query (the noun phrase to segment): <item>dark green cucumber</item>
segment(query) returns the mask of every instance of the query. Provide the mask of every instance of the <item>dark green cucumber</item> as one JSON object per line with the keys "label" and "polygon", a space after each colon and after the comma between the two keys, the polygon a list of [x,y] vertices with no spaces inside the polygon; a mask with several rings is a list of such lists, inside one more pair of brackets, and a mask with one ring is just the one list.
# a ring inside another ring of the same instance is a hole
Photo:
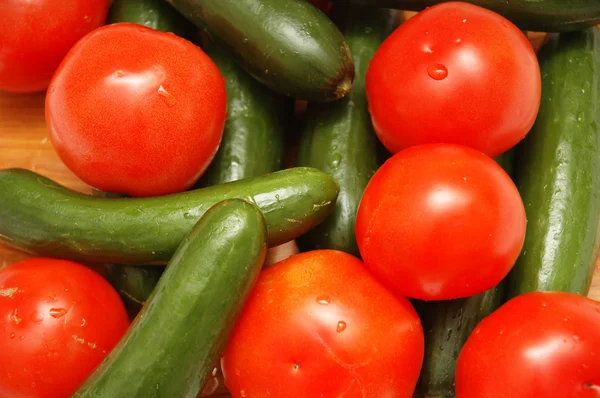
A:
{"label": "dark green cucumber", "polygon": [[342,35],[329,18],[305,0],[167,0],[193,22],[207,31],[215,41],[219,42],[253,77],[273,90],[293,98],[315,101],[328,101],[340,98],[350,91],[354,74],[354,68],[351,55]]}
{"label": "dark green cucumber", "polygon": [[139,198],[104,198],[89,196],[69,190],[42,176],[28,170],[10,169],[0,171],[0,240],[25,251],[38,255],[91,263],[140,264],[165,264],[199,218],[214,204],[225,199],[241,198],[256,204],[266,217],[269,233],[269,244],[273,246],[295,239],[324,220],[334,208],[339,186],[333,178],[318,170],[310,168],[293,168],[262,176],[161,197]]}
{"label": "dark green cucumber", "polygon": [[[573,31],[585,28],[600,23],[600,1],[596,0],[463,0],[465,1],[494,11],[502,15],[524,30],[548,32]],[[427,7],[446,2],[452,0],[331,0],[340,3],[350,3],[365,4],[376,7],[384,7],[415,11],[421,11]]]}
{"label": "dark green cucumber", "polygon": [[114,0],[109,10],[107,18],[107,24],[122,22],[128,22],[140,24],[157,30],[174,33],[181,37],[189,39],[193,39],[197,31],[193,25],[164,0]]}
{"label": "dark green cucumber", "polygon": [[[466,298],[453,300],[424,302],[416,300],[412,300],[422,321],[425,338],[425,353],[422,367],[416,390],[417,394],[422,397],[431,398],[454,397],[454,377],[458,356],[468,337],[479,322],[494,311],[504,302],[507,282],[503,281],[495,287],[478,295]],[[516,150],[512,149],[494,158],[512,178]]]}
{"label": "dark green cucumber", "polygon": [[396,11],[377,9],[358,6],[333,7],[331,15],[344,35],[354,59],[356,73],[352,92],[342,99],[328,104],[309,104],[305,115],[306,123],[302,133],[297,162],[299,166],[308,166],[317,168],[333,176],[340,183],[340,191],[334,212],[327,220],[297,240],[301,250],[324,249],[333,249],[340,250],[359,256],[354,231],[356,214],[362,194],[369,180],[378,167],[378,157],[377,138],[373,129],[368,109],[365,91],[365,77],[369,62],[381,44],[397,24]]}
{"label": "dark green cucumber", "polygon": [[75,393],[73,397],[138,398],[167,397],[196,397],[201,390],[220,356],[250,292],[256,281],[265,258],[267,233],[264,217],[256,206],[244,201],[235,199],[218,203],[206,212],[179,246],[146,304],[116,347]]}
{"label": "dark green cucumber", "polygon": [[125,304],[130,316],[134,317],[140,310],[151,294],[159,279],[164,271],[164,267],[158,266],[141,266],[114,264],[104,265],[105,277],[117,291]]}
{"label": "dark green cucumber", "polygon": [[600,242],[598,228],[600,217],[600,31],[595,27],[584,31],[553,35],[544,46],[539,55],[542,78],[542,100],[540,110],[533,128],[518,148],[516,182],[524,203],[528,221],[524,246],[515,266],[509,276],[509,293],[511,297],[531,291],[565,291],[587,295],[589,289]]}
{"label": "dark green cucumber", "polygon": [[456,364],[460,351],[471,333],[480,321],[490,314],[502,304],[505,291],[505,284],[501,283],[496,287],[478,295],[466,298],[453,300],[424,302],[414,300],[413,302],[422,322],[425,339],[425,350],[423,363],[416,390],[417,395],[428,398],[454,397],[454,379]]}
{"label": "dark green cucumber", "polygon": [[219,149],[215,157],[197,185],[208,186],[267,174],[281,169],[284,156],[284,142],[287,125],[292,113],[294,104],[292,100],[274,92],[255,80],[233,60],[231,56],[218,45],[210,42],[202,47],[215,63],[226,81],[228,115]]}

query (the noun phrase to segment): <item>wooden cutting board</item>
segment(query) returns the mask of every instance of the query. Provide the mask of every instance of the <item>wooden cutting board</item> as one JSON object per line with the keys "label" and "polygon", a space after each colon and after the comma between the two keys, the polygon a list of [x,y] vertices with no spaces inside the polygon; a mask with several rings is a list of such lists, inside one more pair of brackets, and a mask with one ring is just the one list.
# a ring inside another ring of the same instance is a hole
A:
{"label": "wooden cutting board", "polygon": [[[64,166],[53,149],[49,139],[44,116],[44,94],[30,95],[15,95],[0,93],[0,169],[12,167],[18,167],[33,170],[73,189],[86,193],[91,193],[91,188],[85,184]],[[0,268],[30,256],[0,243]],[[597,267],[590,296],[600,301],[600,271]],[[278,256],[288,257],[283,253]]]}

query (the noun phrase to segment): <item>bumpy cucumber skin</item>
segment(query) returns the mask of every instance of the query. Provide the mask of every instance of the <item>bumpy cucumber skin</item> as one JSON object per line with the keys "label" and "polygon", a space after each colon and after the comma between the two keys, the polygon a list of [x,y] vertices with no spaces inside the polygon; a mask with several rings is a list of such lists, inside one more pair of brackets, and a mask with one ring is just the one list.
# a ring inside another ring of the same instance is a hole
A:
{"label": "bumpy cucumber skin", "polygon": [[[462,299],[426,302],[413,300],[416,309],[422,321],[425,338],[425,353],[422,367],[416,390],[417,394],[425,398],[450,398],[455,396],[454,380],[457,358],[466,341],[478,323],[504,303],[506,296],[506,279],[495,287],[478,295]],[[513,175],[516,150],[512,149],[494,158],[496,162],[512,177]]]}
{"label": "bumpy cucumber skin", "polygon": [[534,126],[518,149],[516,175],[516,182],[524,203],[528,221],[525,242],[521,254],[509,276],[509,293],[511,297],[534,291],[563,291],[587,295],[591,282],[600,242],[599,224],[600,216],[600,31],[594,27],[585,31],[565,33],[551,37],[539,54],[542,77],[542,100],[540,110]]}
{"label": "bumpy cucumber skin", "polygon": [[256,204],[265,215],[269,231],[269,245],[276,246],[296,238],[320,223],[333,211],[339,189],[338,183],[328,175],[313,168],[292,168],[263,176],[166,196],[146,198],[99,198],[71,191],[36,173],[21,169],[8,169],[0,171],[0,240],[20,249],[40,256],[55,257],[90,263],[141,264],[165,264],[199,218],[214,204],[225,199],[241,198]]}
{"label": "bumpy cucumber skin", "polygon": [[194,26],[171,6],[163,0],[113,0],[107,18],[107,24],[126,22],[136,23],[154,29],[166,32],[172,32],[181,37],[192,40],[196,34],[196,30]]}
{"label": "bumpy cucumber skin", "polygon": [[224,183],[263,175],[282,169],[285,148],[284,144],[288,121],[293,111],[294,104],[292,100],[274,92],[255,80],[233,60],[231,56],[217,44],[209,42],[202,47],[215,63],[226,81],[228,115],[219,149],[215,157],[197,185],[201,187]]}
{"label": "bumpy cucumber skin", "polygon": [[220,43],[253,77],[273,90],[293,98],[314,101],[330,101],[343,97],[351,88],[354,75],[354,67],[349,49],[342,35],[328,17],[305,0],[167,0],[177,9],[195,23],[206,30],[214,40]]}
{"label": "bumpy cucumber skin", "polygon": [[299,166],[308,166],[317,168],[333,176],[340,183],[340,191],[333,214],[318,226],[299,238],[297,242],[302,250],[324,249],[335,249],[359,256],[354,230],[355,219],[359,203],[366,185],[378,167],[378,141],[373,129],[368,109],[365,91],[365,77],[369,62],[381,44],[397,24],[398,19],[395,11],[368,8],[357,6],[333,7],[331,14],[343,33],[353,55],[356,74],[353,89],[345,98],[328,104],[310,104],[305,115],[306,123],[302,133],[297,161]]}
{"label": "bumpy cucumber skin", "polygon": [[235,199],[218,203],[206,212],[178,248],[148,301],[123,338],[103,362],[75,393],[73,397],[121,397],[136,398],[169,397],[197,397],[225,346],[247,298],[256,281],[265,258],[267,233],[264,217],[256,206],[244,201]]}
{"label": "bumpy cucumber skin", "polygon": [[[559,32],[580,30],[600,23],[600,2],[596,0],[474,0],[463,0],[465,1],[494,11],[502,15],[524,30],[547,32]],[[421,11],[427,7],[446,2],[450,0],[331,0],[340,3],[352,3],[368,5],[375,7],[386,7],[414,11]]]}

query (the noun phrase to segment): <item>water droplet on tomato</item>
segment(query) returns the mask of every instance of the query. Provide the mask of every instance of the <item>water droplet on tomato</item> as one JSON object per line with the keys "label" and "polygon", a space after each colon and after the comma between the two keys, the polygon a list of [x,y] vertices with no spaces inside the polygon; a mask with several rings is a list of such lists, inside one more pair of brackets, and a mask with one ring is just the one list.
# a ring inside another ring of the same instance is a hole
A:
{"label": "water droplet on tomato", "polygon": [[240,390],[240,396],[244,398],[245,396],[246,398],[246,394],[244,390]]}
{"label": "water droplet on tomato", "polygon": [[427,53],[428,54],[433,54],[434,51],[428,46],[430,45],[425,45],[423,48],[423,52]]}
{"label": "water droplet on tomato", "polygon": [[547,307],[547,303],[545,302],[544,302],[540,305],[543,307]]}
{"label": "water droplet on tomato", "polygon": [[82,323],[81,321],[80,327],[83,327],[86,323],[86,319],[84,318],[82,318]]}
{"label": "water droplet on tomato", "polygon": [[22,334],[19,338],[19,340],[24,340],[24,336]]}
{"label": "water droplet on tomato", "polygon": [[68,313],[68,310],[64,308],[51,308],[49,311],[50,316],[57,319],[62,317]]}
{"label": "water droplet on tomato", "polygon": [[455,40],[456,45],[457,44],[461,44],[462,42],[463,41],[459,38]]}
{"label": "water droplet on tomato", "polygon": [[435,63],[437,64],[433,64],[429,65],[427,70],[428,74],[432,79],[437,80],[441,80],[445,79],[448,75],[448,71],[447,69],[444,65]]}
{"label": "water droplet on tomato", "polygon": [[462,23],[466,23],[467,21],[466,17],[465,19],[462,20]]}
{"label": "water droplet on tomato", "polygon": [[341,333],[342,332],[346,329],[347,325],[346,322],[342,321],[339,321],[337,324],[336,331],[337,333]]}
{"label": "water droplet on tomato", "polygon": [[69,292],[69,289],[67,288],[65,288],[65,292]]}
{"label": "water droplet on tomato", "polygon": [[577,335],[573,335],[573,339],[576,341],[580,341],[582,339]]}
{"label": "water droplet on tomato", "polygon": [[317,295],[316,302],[319,304],[323,305],[327,305],[330,303],[330,299],[329,296],[325,295],[319,295],[318,297]]}
{"label": "water droplet on tomato", "polygon": [[570,319],[570,317],[566,316],[568,317],[564,317],[563,320],[564,322],[568,322]]}
{"label": "water droplet on tomato", "polygon": [[235,371],[236,376],[240,376],[241,375],[241,371],[240,370],[236,368]]}
{"label": "water droplet on tomato", "polygon": [[160,85],[157,91],[159,96],[162,98],[169,107],[173,107],[176,103],[177,102],[174,96],[167,91],[162,85]]}
{"label": "water droplet on tomato", "polygon": [[16,335],[14,334],[16,333],[11,333],[10,335],[10,339],[14,339]]}
{"label": "water droplet on tomato", "polygon": [[83,18],[86,23],[89,23],[91,21],[91,17],[89,15],[85,15]]}
{"label": "water droplet on tomato", "polygon": [[48,93],[54,93],[56,91],[56,87],[54,86],[50,86],[48,91],[50,92]]}

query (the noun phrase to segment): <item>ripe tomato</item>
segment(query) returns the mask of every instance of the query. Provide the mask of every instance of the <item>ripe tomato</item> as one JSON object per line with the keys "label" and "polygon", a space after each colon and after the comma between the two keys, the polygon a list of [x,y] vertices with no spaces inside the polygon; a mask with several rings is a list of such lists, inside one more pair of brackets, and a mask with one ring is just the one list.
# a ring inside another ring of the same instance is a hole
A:
{"label": "ripe tomato", "polygon": [[560,292],[543,293],[539,292],[521,295],[509,301],[481,322],[472,333],[459,355],[456,373],[456,398],[499,398],[509,397],[532,398],[600,397],[600,303],[575,294]]}
{"label": "ripe tomato", "polygon": [[65,55],[74,44],[86,34],[104,23],[110,2],[109,0],[72,0],[66,1],[44,0],[5,0],[0,2],[2,11],[2,27],[0,31],[0,90],[15,92],[35,92],[45,90],[53,74]]}
{"label": "ripe tomato", "polygon": [[399,27],[379,48],[370,64],[366,79],[366,88],[371,115],[376,133],[388,150],[395,153],[409,146],[430,143],[453,143],[472,147],[492,156],[501,154],[522,140],[533,125],[539,108],[541,96],[541,78],[536,55],[526,36],[510,22],[494,12],[466,3],[450,2],[428,8]]}
{"label": "ripe tomato", "polygon": [[398,294],[423,300],[445,300],[475,295],[495,286],[506,276],[516,261],[524,241],[526,222],[525,210],[518,191],[511,179],[497,163],[483,154],[467,147],[444,144],[431,144],[411,147],[393,156],[374,174],[364,193],[359,207],[355,229],[359,249],[365,264],[379,280]]}
{"label": "ripe tomato", "polygon": [[196,45],[175,35],[128,23],[120,23],[99,28],[85,37],[69,52],[53,79],[46,100],[46,117],[52,142],[63,162],[82,180],[100,190],[137,196],[156,196],[189,189],[204,171],[214,156],[219,145],[226,116],[226,96],[224,79],[211,59]]}
{"label": "ripe tomato", "polygon": [[90,269],[74,262],[52,259],[37,258],[20,261],[0,271],[0,353],[0,396],[13,398],[26,397],[68,397],[103,359],[123,335],[129,324],[127,314],[118,294],[102,277]]}
{"label": "ripe tomato", "polygon": [[406,298],[394,296],[370,276],[358,259],[346,253],[330,250],[320,250],[295,255],[264,270],[255,287],[229,342],[222,361],[225,382],[234,397],[303,397],[307,398],[368,397],[388,398],[412,396],[423,360],[424,338],[420,321],[413,307]]}

